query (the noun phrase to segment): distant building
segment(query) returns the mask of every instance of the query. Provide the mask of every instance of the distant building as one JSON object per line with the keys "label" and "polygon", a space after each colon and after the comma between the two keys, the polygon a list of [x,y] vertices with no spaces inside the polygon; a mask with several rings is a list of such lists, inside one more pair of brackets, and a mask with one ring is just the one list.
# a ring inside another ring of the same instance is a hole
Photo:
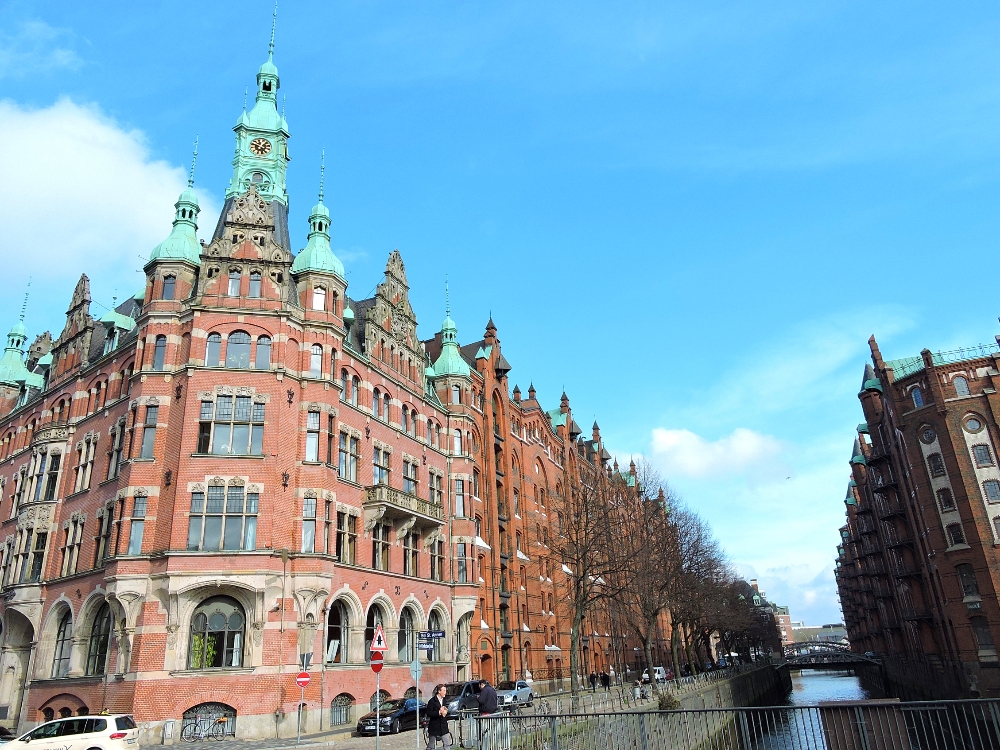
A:
{"label": "distant building", "polygon": [[792,624],[790,617],[788,606],[774,606],[774,618],[780,634],[783,647],[790,645],[795,642]]}
{"label": "distant building", "polygon": [[814,641],[819,642],[840,643],[848,640],[846,627],[842,624],[830,624],[819,626],[805,626],[800,624],[792,628],[793,642],[798,643]]}
{"label": "distant building", "polygon": [[932,354],[926,349],[918,356],[885,362],[873,337],[869,341],[873,363],[866,366],[859,395],[865,419],[858,427],[850,462],[853,475],[846,492],[847,523],[842,527],[836,574],[848,635],[854,651],[884,654],[889,679],[899,687],[902,697],[944,698],[966,696],[1000,697],[1000,665],[996,645],[1000,624],[1000,558],[1000,470],[997,463],[1000,357],[997,345]]}

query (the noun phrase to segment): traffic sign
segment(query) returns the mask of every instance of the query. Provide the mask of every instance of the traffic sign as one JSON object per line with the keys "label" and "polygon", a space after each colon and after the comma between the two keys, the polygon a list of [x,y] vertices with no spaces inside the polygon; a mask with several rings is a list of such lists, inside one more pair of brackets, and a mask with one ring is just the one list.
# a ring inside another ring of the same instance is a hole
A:
{"label": "traffic sign", "polygon": [[383,657],[381,652],[372,652],[371,657],[371,665],[372,671],[376,674],[380,672],[383,666]]}
{"label": "traffic sign", "polygon": [[383,629],[382,624],[378,623],[376,627],[370,647],[370,651],[382,653],[388,650],[387,643]]}
{"label": "traffic sign", "polygon": [[310,680],[310,675],[306,672],[299,672],[296,678],[296,682],[299,687],[304,688],[309,684]]}
{"label": "traffic sign", "polygon": [[410,665],[410,673],[414,680],[418,680],[422,674],[422,665],[419,658],[414,658]]}
{"label": "traffic sign", "polygon": [[429,641],[418,640],[417,645],[417,650],[432,650],[435,648],[435,644],[433,642]]}

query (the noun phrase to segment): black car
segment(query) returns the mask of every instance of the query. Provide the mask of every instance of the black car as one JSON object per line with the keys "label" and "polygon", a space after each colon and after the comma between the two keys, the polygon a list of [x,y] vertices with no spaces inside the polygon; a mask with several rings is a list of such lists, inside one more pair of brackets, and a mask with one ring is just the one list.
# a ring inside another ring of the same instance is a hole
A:
{"label": "black car", "polygon": [[[425,703],[413,698],[387,700],[381,704],[378,713],[381,724],[379,732],[383,734],[396,733],[405,730],[417,728],[418,714],[425,707]],[[376,735],[376,711],[371,711],[359,719],[356,729],[359,735]]]}

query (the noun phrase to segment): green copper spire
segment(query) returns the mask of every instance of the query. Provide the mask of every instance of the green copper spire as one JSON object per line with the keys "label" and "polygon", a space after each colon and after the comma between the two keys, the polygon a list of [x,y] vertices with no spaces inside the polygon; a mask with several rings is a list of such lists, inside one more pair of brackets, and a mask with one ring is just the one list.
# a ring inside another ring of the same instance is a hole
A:
{"label": "green copper spire", "polygon": [[272,27],[267,61],[259,68],[256,78],[257,88],[254,108],[248,113],[243,110],[234,129],[236,133],[236,154],[233,161],[234,173],[226,193],[227,198],[245,193],[252,184],[266,201],[276,200],[287,206],[286,172],[289,159],[287,149],[288,129],[287,124],[277,108],[277,92],[280,86],[280,80],[273,58],[277,8],[276,3],[272,20]]}
{"label": "green copper spire", "polygon": [[198,141],[196,137],[187,189],[182,192],[175,204],[175,217],[170,235],[154,249],[150,256],[150,262],[158,260],[182,260],[196,265],[200,264],[201,247],[197,237],[197,218],[200,211],[197,197],[193,190]]}
{"label": "green copper spire", "polygon": [[450,316],[450,297],[448,283],[446,279],[446,317],[441,328],[443,345],[441,353],[433,367],[436,376],[456,375],[468,377],[471,371],[469,366],[461,356],[457,341],[457,327]]}
{"label": "green copper spire", "polygon": [[343,279],[345,275],[343,263],[333,254],[330,244],[328,230],[330,222],[330,214],[323,201],[325,166],[325,149],[321,155],[321,170],[318,202],[313,208],[309,218],[310,231],[306,248],[297,255],[291,269],[294,274],[310,271],[335,274]]}
{"label": "green copper spire", "polygon": [[[0,359],[0,384],[16,387],[27,384],[28,386],[41,387],[43,383],[42,377],[28,371],[24,363],[24,346],[27,336],[25,327],[23,323],[28,297],[27,289],[18,322],[14,325],[7,337],[7,344],[4,353]],[[27,285],[30,289],[30,279]]]}

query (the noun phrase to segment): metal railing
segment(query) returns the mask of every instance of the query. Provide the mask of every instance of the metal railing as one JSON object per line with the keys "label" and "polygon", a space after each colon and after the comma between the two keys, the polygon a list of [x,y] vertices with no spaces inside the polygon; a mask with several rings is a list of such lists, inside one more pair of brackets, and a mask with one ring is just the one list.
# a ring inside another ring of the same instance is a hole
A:
{"label": "metal railing", "polygon": [[1000,699],[983,699],[979,700],[908,703],[885,701],[847,702],[811,706],[684,710],[679,711],[516,716],[498,715],[473,718],[470,731],[461,744],[486,750],[993,750],[1000,747]]}

